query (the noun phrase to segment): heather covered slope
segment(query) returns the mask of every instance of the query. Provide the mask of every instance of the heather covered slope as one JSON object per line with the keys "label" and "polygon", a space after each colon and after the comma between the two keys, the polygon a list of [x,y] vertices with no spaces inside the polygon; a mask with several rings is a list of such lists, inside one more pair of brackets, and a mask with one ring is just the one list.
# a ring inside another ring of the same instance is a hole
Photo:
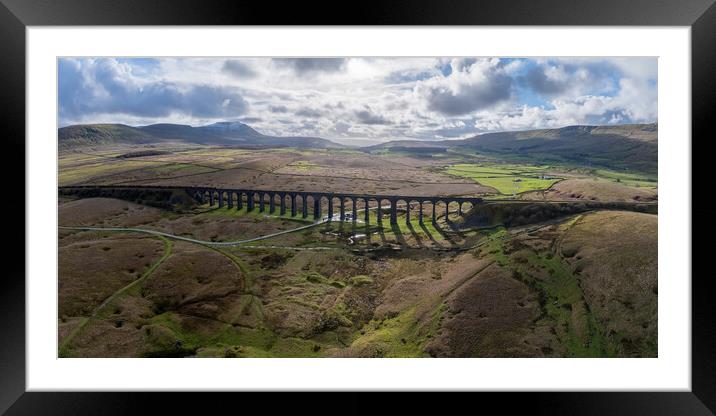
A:
{"label": "heather covered slope", "polygon": [[[657,215],[636,212],[604,211],[581,213],[527,226],[471,231],[451,227],[441,216],[437,225],[424,228],[415,221],[401,230],[385,221],[357,229],[373,236],[348,241],[346,224],[327,224],[243,246],[216,247],[123,231],[60,230],[59,246],[60,258],[60,355],[64,357],[591,357],[657,357]],[[59,219],[61,225],[136,227],[212,241],[232,241],[296,227],[302,220],[199,205],[195,210],[182,213],[106,198],[61,200]],[[421,229],[430,234],[418,240]],[[406,223],[402,212],[398,223]]]}
{"label": "heather covered slope", "polygon": [[150,133],[137,128],[121,124],[91,124],[89,125],[77,125],[69,126],[58,129],[58,141],[60,149],[117,144],[144,144],[156,142],[157,138]]}
{"label": "heather covered slope", "polygon": [[457,147],[473,149],[480,152],[495,154],[505,154],[509,157],[515,157],[548,161],[561,162],[617,168],[629,168],[641,171],[656,172],[658,143],[656,124],[642,125],[598,126],[572,126],[556,129],[519,132],[489,133],[465,140]]}

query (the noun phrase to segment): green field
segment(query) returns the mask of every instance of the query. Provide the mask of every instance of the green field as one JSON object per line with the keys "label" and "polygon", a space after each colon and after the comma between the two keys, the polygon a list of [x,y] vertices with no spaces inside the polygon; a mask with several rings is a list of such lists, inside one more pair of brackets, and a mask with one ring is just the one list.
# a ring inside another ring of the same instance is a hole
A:
{"label": "green field", "polygon": [[636,173],[618,172],[609,170],[597,170],[593,173],[598,176],[612,181],[621,183],[628,186],[651,188],[657,188],[658,184],[656,176],[654,176]]}
{"label": "green field", "polygon": [[550,175],[543,180],[542,175],[550,166],[510,165],[455,164],[451,165],[446,168],[447,173],[453,175],[472,179],[480,184],[491,187],[497,190],[500,194],[505,195],[517,194],[532,191],[548,189],[555,183],[562,179]]}
{"label": "green field", "polygon": [[313,168],[318,167],[318,165],[305,160],[301,160],[290,164],[289,166],[293,167],[300,171],[308,171],[312,169]]}

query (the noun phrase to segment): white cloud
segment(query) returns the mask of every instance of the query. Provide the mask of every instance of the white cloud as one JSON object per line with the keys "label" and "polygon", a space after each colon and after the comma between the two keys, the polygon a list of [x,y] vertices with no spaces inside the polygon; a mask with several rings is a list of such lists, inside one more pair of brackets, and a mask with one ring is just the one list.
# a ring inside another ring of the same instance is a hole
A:
{"label": "white cloud", "polygon": [[415,138],[430,139],[465,137],[486,131],[557,127],[572,124],[597,124],[657,121],[656,58],[549,58],[504,60],[495,58],[353,58],[305,62],[298,60],[277,61],[267,58],[161,58],[151,64],[102,58],[76,60],[61,60],[60,85],[60,124],[80,122],[120,122],[134,125],[167,122],[197,125],[223,120],[251,120],[251,126],[266,134],[389,139]]}
{"label": "white cloud", "polygon": [[513,79],[506,72],[498,59],[493,58],[470,61],[463,59],[452,59],[451,64],[451,73],[446,77],[436,76],[423,81],[417,81],[414,91],[417,96],[421,98],[427,110],[444,115],[454,116],[468,114],[478,110],[495,106],[510,99]]}

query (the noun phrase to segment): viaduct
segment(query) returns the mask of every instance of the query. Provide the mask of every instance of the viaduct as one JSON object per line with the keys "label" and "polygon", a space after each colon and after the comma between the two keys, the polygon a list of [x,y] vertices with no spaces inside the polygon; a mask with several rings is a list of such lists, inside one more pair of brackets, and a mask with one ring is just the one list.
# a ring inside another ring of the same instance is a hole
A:
{"label": "viaduct", "polygon": [[[309,208],[312,204],[312,214],[314,219],[321,219],[323,206],[327,206],[327,215],[329,222],[337,212],[341,221],[346,220],[346,206],[353,207],[352,221],[356,221],[361,201],[364,216],[367,223],[371,202],[377,211],[377,217],[380,222],[385,208],[389,210],[391,224],[397,223],[397,205],[402,202],[406,205],[406,222],[410,222],[411,204],[417,204],[417,214],[419,222],[423,224],[423,209],[425,204],[431,205],[431,220],[434,224],[437,219],[436,210],[440,204],[445,204],[446,210],[451,203],[457,204],[457,215],[462,215],[464,205],[468,203],[470,207],[482,202],[482,198],[473,197],[425,196],[374,195],[343,193],[290,191],[244,189],[232,189],[204,187],[152,186],[72,186],[60,187],[60,190],[79,190],[83,189],[110,190],[184,190],[199,203],[206,203],[213,206],[243,209],[245,203],[247,211],[251,212],[258,208],[258,212],[265,212],[268,205],[268,212],[272,214],[279,210],[280,215],[285,215],[289,210],[292,217],[299,216],[299,204],[302,218],[309,217]],[[383,206],[387,200],[389,207]]]}

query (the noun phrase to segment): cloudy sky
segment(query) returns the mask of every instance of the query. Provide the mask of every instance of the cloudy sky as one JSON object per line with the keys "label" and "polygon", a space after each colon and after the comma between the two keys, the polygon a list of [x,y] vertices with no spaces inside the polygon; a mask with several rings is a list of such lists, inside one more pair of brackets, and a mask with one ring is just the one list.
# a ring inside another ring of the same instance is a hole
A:
{"label": "cloudy sky", "polygon": [[58,61],[59,126],[83,123],[122,123],[136,126],[157,123],[179,123],[197,126],[220,121],[241,121],[266,134],[314,136],[334,139],[349,138],[383,140],[411,138],[422,139],[462,138],[489,131],[520,130],[581,124],[614,124],[656,122],[657,118],[657,58],[274,58],[63,58]]}

